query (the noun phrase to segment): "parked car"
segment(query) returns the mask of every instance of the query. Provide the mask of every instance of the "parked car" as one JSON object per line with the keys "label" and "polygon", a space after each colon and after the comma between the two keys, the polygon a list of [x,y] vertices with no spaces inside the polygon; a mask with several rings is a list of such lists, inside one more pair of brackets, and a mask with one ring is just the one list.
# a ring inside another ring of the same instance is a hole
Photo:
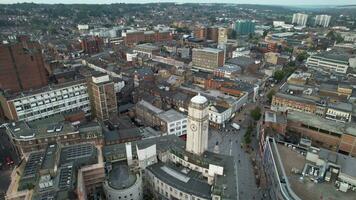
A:
{"label": "parked car", "polygon": [[240,128],[240,124],[239,126],[237,123],[232,123],[231,126],[237,130],[241,129]]}

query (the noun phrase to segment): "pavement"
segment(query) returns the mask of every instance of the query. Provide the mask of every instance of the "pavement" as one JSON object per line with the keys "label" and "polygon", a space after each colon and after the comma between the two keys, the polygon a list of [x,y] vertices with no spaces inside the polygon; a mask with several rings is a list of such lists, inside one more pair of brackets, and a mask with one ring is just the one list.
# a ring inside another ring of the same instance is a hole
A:
{"label": "pavement", "polygon": [[[238,176],[237,177],[237,181],[238,199],[245,200],[261,199],[261,192],[256,184],[253,166],[251,160],[256,157],[253,151],[251,154],[245,152],[245,151],[241,146],[241,142],[243,142],[243,137],[246,132],[248,125],[250,121],[250,110],[254,108],[256,104],[247,104],[243,110],[239,114],[238,112],[234,120],[234,121],[240,125],[241,129],[238,131],[231,127],[231,124],[227,124],[224,130],[210,129],[209,134],[209,150],[212,151],[216,150],[216,143],[218,143],[218,149],[220,154],[230,155],[234,157],[235,164]],[[252,147],[258,149],[253,146],[257,146],[257,140],[253,137]]]}

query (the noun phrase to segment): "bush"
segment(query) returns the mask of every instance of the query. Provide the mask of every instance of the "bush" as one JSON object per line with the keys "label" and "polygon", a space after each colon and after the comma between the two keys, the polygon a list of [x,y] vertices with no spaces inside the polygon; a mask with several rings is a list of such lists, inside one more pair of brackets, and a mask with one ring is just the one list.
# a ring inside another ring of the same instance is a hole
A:
{"label": "bush", "polygon": [[261,117],[261,111],[260,107],[257,107],[250,112],[252,113],[250,113],[252,118],[256,121],[260,119]]}

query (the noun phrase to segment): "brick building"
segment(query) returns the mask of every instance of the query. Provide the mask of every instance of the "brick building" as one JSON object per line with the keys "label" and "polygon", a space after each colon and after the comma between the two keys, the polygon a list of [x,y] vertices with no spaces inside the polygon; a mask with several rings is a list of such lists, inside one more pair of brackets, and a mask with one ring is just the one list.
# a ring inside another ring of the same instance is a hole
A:
{"label": "brick building", "polygon": [[200,69],[204,71],[213,71],[217,68],[223,66],[225,62],[224,51],[220,49],[208,48],[199,49],[194,47],[192,55],[192,59],[193,67]]}
{"label": "brick building", "polygon": [[81,40],[81,46],[84,53],[91,54],[95,54],[100,52],[102,48],[103,42],[103,40],[99,37],[86,37]]}
{"label": "brick building", "polygon": [[207,28],[203,26],[199,26],[201,27],[196,27],[194,30],[194,38],[202,40],[206,40],[207,38]]}
{"label": "brick building", "polygon": [[110,119],[117,117],[118,112],[117,107],[117,102],[116,93],[114,87],[114,82],[110,79],[109,75],[99,74],[101,75],[92,76],[88,83],[88,91],[90,99],[92,110],[93,116],[97,118],[102,121],[107,121]]}
{"label": "brick building", "polygon": [[5,90],[9,90],[12,92],[16,92],[33,89],[36,89],[47,85],[48,81],[48,74],[45,68],[45,64],[43,60],[42,51],[39,42],[30,41],[27,39],[22,39],[15,43],[0,44],[0,88]]}
{"label": "brick building", "polygon": [[356,156],[356,128],[355,124],[350,123],[346,123],[335,121],[329,120],[312,114],[304,113],[296,111],[289,111],[287,117],[288,122],[287,125],[287,133],[290,135],[298,136],[301,138],[306,138],[311,140],[313,146],[321,147],[329,149],[344,154],[349,155]]}
{"label": "brick building", "polygon": [[207,40],[211,40],[215,42],[218,42],[219,31],[218,27],[208,27],[207,30]]}
{"label": "brick building", "polygon": [[125,33],[123,33],[124,41],[125,45],[130,46],[134,45],[141,42],[153,42],[151,43],[158,42],[164,42],[171,41],[172,39],[172,35],[170,32],[166,31],[129,31]]}

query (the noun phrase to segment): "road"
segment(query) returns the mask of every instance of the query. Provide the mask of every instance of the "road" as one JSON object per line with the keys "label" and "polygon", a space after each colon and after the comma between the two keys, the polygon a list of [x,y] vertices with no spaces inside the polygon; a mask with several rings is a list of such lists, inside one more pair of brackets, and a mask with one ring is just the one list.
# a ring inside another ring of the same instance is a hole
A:
{"label": "road", "polygon": [[[254,153],[250,154],[245,152],[245,151],[241,146],[241,142],[243,142],[243,137],[246,132],[247,127],[250,121],[249,111],[254,108],[253,104],[248,104],[242,112],[241,112],[235,117],[235,121],[241,125],[241,129],[238,131],[232,128],[230,124],[226,125],[226,129],[222,130],[210,129],[209,134],[209,150],[212,151],[216,150],[216,143],[218,143],[218,149],[220,154],[230,155],[233,156],[237,170],[237,181],[238,183],[237,188],[239,196],[238,199],[245,200],[261,199],[260,191],[256,184],[254,172],[253,167],[251,162],[251,158],[253,157]],[[224,131],[228,128],[228,132]],[[252,141],[255,143],[257,141]]]}
{"label": "road", "polygon": [[[6,191],[10,183],[11,179],[10,175],[15,165],[18,164],[19,160],[17,157],[15,152],[11,144],[7,135],[6,134],[4,129],[0,128],[0,163],[2,163],[2,167],[0,169],[0,195],[4,195],[2,194],[7,192]],[[13,159],[14,163],[15,164],[11,166],[7,166],[7,165],[4,158],[9,157]]]}

